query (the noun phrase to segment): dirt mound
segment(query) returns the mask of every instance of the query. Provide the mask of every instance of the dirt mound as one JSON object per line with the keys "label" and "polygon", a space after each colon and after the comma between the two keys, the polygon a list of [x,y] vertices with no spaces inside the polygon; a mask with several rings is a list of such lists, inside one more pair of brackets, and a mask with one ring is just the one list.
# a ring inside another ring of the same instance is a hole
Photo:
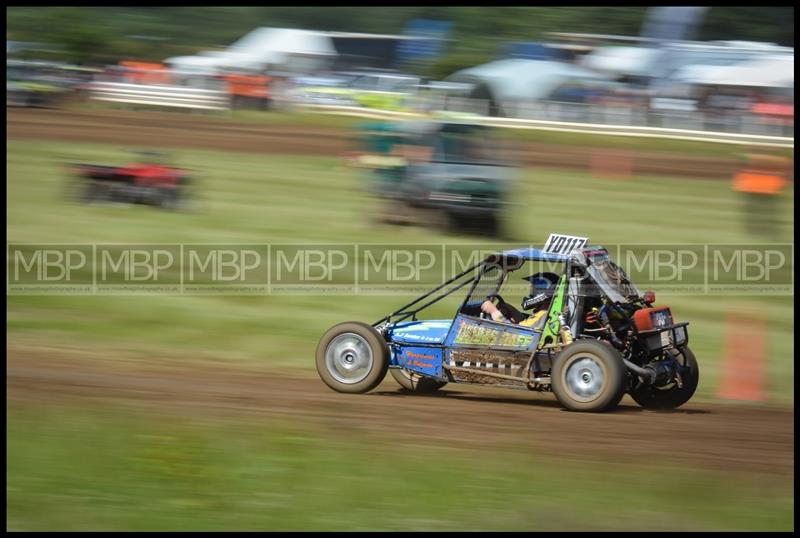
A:
{"label": "dirt mound", "polygon": [[79,402],[93,405],[132,404],[165,413],[187,413],[221,416],[251,414],[266,418],[289,418],[310,422],[323,429],[364,431],[405,441],[495,449],[512,444],[553,456],[616,462],[686,464],[736,472],[747,470],[771,473],[792,473],[794,453],[793,410],[748,408],[692,402],[673,412],[644,411],[626,398],[617,412],[602,414],[569,413],[559,406],[552,395],[451,384],[432,396],[404,393],[389,375],[377,389],[363,396],[334,393],[313,375],[305,378],[289,377],[258,366],[227,368],[191,360],[165,359],[86,358],[79,352],[10,349],[7,362],[7,402]]}

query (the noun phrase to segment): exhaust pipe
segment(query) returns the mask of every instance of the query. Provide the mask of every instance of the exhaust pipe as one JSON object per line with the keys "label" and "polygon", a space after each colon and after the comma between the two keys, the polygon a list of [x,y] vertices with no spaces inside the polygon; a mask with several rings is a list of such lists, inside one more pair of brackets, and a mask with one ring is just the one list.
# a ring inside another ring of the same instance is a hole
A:
{"label": "exhaust pipe", "polygon": [[628,369],[637,374],[641,377],[643,381],[649,384],[654,384],[657,374],[655,370],[651,368],[643,368],[636,365],[628,360],[623,358],[623,362]]}

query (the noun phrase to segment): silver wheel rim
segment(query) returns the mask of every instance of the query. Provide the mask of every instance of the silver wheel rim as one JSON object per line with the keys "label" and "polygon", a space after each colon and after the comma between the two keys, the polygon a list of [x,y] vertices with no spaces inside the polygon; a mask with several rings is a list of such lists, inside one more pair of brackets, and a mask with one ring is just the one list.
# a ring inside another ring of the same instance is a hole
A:
{"label": "silver wheel rim", "polygon": [[372,351],[367,341],[362,337],[354,333],[344,333],[334,338],[327,347],[325,355],[326,366],[328,371],[334,379],[345,384],[355,384],[365,379],[372,369],[373,361]]}
{"label": "silver wheel rim", "polygon": [[566,387],[572,398],[580,402],[587,402],[595,400],[601,393],[605,384],[605,373],[603,368],[599,361],[593,356],[581,356],[569,364],[565,372],[564,376]]}

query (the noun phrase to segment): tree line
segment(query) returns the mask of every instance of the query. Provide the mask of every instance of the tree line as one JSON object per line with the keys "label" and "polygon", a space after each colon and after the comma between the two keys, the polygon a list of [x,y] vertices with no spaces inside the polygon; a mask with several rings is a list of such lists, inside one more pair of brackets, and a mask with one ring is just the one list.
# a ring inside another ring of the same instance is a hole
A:
{"label": "tree line", "polygon": [[[11,7],[7,8],[7,39],[43,44],[37,54],[75,63],[100,65],[130,59],[159,61],[171,56],[197,53],[204,50],[222,50],[250,31],[261,26],[288,27],[316,30],[399,34],[412,19],[432,19],[452,22],[452,30],[443,55],[438,61],[440,68],[447,66],[473,65],[497,55],[503,44],[512,41],[534,41],[546,39],[546,32],[577,32],[635,36],[639,35],[647,14],[647,7],[495,7],[406,6],[394,7],[372,6],[321,8],[317,7]],[[743,40],[764,41],[793,46],[794,7],[712,7],[705,16],[695,38],[701,40]]]}

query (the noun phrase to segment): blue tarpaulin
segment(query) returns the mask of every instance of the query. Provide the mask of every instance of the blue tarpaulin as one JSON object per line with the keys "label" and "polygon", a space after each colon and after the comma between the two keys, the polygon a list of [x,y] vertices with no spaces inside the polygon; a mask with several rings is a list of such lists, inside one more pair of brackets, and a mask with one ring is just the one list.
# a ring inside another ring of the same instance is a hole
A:
{"label": "blue tarpaulin", "polygon": [[434,59],[440,55],[443,41],[449,33],[452,26],[451,22],[421,19],[416,19],[408,22],[403,35],[420,38],[402,41],[398,44],[396,55],[397,61],[404,62]]}

